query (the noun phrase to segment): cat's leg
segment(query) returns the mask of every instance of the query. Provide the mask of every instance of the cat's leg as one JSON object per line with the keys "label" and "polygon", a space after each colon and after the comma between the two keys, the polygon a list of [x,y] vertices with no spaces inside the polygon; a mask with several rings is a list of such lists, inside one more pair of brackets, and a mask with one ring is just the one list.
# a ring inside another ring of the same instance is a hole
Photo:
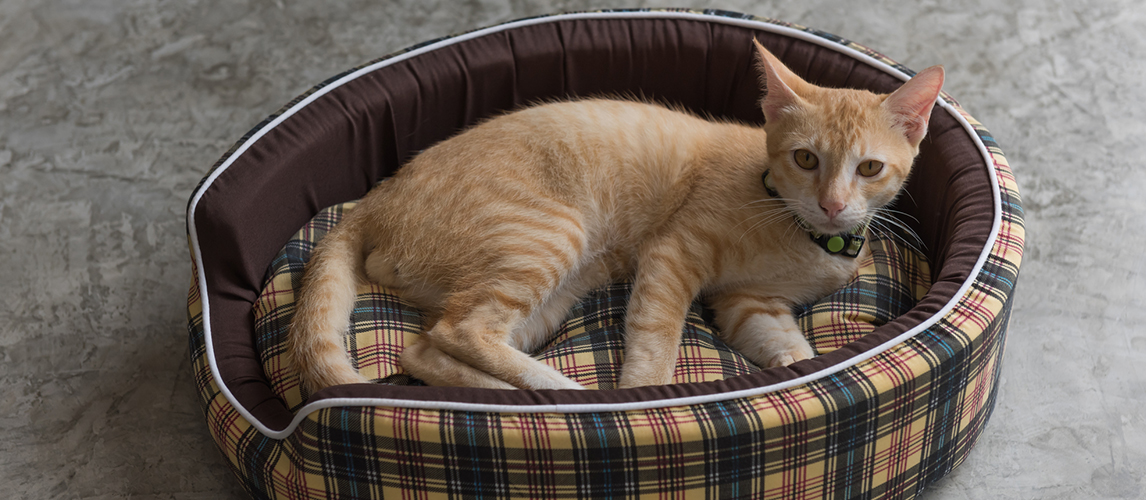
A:
{"label": "cat's leg", "polygon": [[[439,386],[457,386],[502,389],[516,389],[512,385],[459,361],[439,349],[425,336],[405,348],[401,353],[400,362],[407,372],[430,385]],[[399,292],[403,299],[415,304],[421,311],[426,330],[431,330],[440,320],[445,292],[432,284],[421,282],[414,284],[408,283],[399,277],[389,255],[378,251],[370,253],[365,261],[365,271],[368,278],[376,284]]]}
{"label": "cat's leg", "polygon": [[553,291],[548,295],[544,301],[532,310],[529,316],[520,327],[514,330],[510,344],[522,351],[532,353],[541,347],[552,338],[562,323],[569,315],[572,308],[591,291],[612,282],[612,275],[609,264],[605,258],[598,258],[586,263],[567,275],[566,279]]}
{"label": "cat's leg", "polygon": [[523,389],[584,389],[553,368],[531,357],[513,345],[513,332],[523,326],[529,315],[548,295],[536,287],[528,287],[523,280],[506,278],[458,292],[447,298],[442,316],[419,340],[420,348],[408,348],[402,357],[402,365],[410,373],[432,385],[492,387],[505,387],[492,379]]}
{"label": "cat's leg", "polygon": [[[441,317],[419,342],[427,345],[403,357],[403,366],[414,375],[436,385],[493,386],[486,376],[522,389],[584,389],[580,385],[520,349],[535,347],[553,332],[541,328],[563,319],[576,296],[562,291],[567,284],[577,282],[585,244],[580,217],[569,208],[536,201],[530,206],[500,214],[485,236],[474,242],[482,256],[493,256],[490,263],[478,266],[450,264],[450,273],[464,268],[468,274],[450,277],[454,284],[442,302]],[[465,365],[435,371],[417,365],[422,357],[432,366]]]}
{"label": "cat's leg", "polygon": [[704,272],[679,242],[667,238],[665,243],[647,246],[641,254],[625,321],[625,343],[624,360],[617,388],[626,388],[651,385],[664,385],[671,381],[677,361],[685,318],[692,301],[701,288]]}
{"label": "cat's leg", "polygon": [[713,295],[709,302],[715,312],[715,320],[721,332],[721,337],[735,349],[763,368],[784,366],[816,355],[792,315],[790,305],[784,300],[747,291],[729,291]]}
{"label": "cat's leg", "polygon": [[[542,346],[552,335],[580,298],[594,288],[607,283],[609,276],[608,267],[602,262],[594,262],[575,272],[540,304],[531,311],[528,317],[513,330],[508,342],[511,347],[525,353],[530,353]],[[515,389],[514,385],[474,368],[442,351],[430,341],[425,340],[408,347],[403,353],[403,366],[411,366],[410,373],[431,385]],[[551,379],[547,383],[529,388],[568,388],[579,389],[583,387],[569,385],[559,373],[550,372],[546,364],[540,371],[535,365],[527,369],[536,375],[538,371],[546,372],[540,379]],[[514,358],[519,356],[515,353],[510,353]]]}
{"label": "cat's leg", "polygon": [[583,293],[568,288],[557,290],[546,300],[532,311],[528,318],[517,328],[513,331],[509,341],[510,345],[527,353],[532,353],[542,347],[553,336],[557,329],[569,314],[571,310]]}
{"label": "cat's leg", "polygon": [[401,362],[404,368],[412,375],[433,386],[456,386],[501,389],[517,389],[512,385],[484,372],[475,369],[441,351],[428,338],[424,338],[405,348],[401,355]]}

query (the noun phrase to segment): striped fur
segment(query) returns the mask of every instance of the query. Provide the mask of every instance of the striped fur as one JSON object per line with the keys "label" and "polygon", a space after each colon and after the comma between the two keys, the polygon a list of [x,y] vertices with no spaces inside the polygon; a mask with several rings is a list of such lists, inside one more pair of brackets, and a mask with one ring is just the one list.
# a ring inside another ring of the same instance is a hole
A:
{"label": "striped fur", "polygon": [[[827,295],[853,277],[857,260],[827,254],[801,235],[792,217],[796,214],[823,233],[839,232],[869,220],[872,211],[893,200],[907,177],[933,105],[942,82],[942,69],[928,69],[890,96],[855,90],[819,88],[802,81],[757,43],[766,95],[761,104],[768,123],[763,127],[711,121],[653,104],[612,100],[587,100],[539,105],[487,121],[421,153],[391,179],[374,188],[319,245],[307,269],[291,333],[290,355],[311,392],[333,385],[368,381],[353,369],[342,342],[358,281],[365,278],[397,291],[425,312],[427,332],[402,354],[402,366],[429,384],[498,388],[581,389],[579,385],[524,353],[544,343],[575,301],[591,289],[624,277],[635,282],[626,318],[625,355],[619,386],[628,387],[668,383],[672,375],[685,316],[694,297],[704,293],[717,312],[717,323],[729,343],[762,366],[781,366],[813,356],[790,312],[792,305]],[[810,171],[795,164],[793,151],[812,151],[821,165]],[[782,198],[769,198],[759,179],[770,168]],[[877,176],[860,176],[856,166],[873,159],[886,165]]]}

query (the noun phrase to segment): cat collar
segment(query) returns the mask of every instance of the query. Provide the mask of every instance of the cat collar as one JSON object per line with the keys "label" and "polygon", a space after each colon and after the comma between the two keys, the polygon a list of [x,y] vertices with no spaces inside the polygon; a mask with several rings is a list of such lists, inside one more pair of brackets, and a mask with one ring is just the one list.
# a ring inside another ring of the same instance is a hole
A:
{"label": "cat collar", "polygon": [[[867,222],[861,224],[849,231],[831,235],[820,233],[813,228],[800,215],[793,215],[794,219],[800,227],[808,233],[812,241],[828,253],[834,255],[841,255],[851,258],[857,258],[866,240],[864,235],[867,229]],[[780,194],[775,188],[770,178],[770,169],[763,173],[762,180],[765,191],[773,198],[779,198]]]}

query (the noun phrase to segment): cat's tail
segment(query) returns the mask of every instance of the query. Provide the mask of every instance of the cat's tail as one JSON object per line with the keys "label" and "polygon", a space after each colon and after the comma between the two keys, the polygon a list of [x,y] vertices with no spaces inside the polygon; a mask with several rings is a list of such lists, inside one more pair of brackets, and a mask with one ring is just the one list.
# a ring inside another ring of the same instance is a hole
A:
{"label": "cat's tail", "polygon": [[349,318],[354,306],[358,284],[362,281],[363,256],[361,231],[356,231],[345,221],[337,226],[320,241],[307,265],[288,338],[288,352],[295,368],[300,375],[303,387],[311,393],[329,386],[370,382],[355,369],[344,344],[344,339],[350,323]]}

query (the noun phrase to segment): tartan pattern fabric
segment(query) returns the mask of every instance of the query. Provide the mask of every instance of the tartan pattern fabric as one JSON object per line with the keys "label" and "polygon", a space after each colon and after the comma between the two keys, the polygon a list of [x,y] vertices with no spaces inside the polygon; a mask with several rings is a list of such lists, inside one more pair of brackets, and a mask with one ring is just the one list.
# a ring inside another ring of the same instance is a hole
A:
{"label": "tartan pattern fabric", "polygon": [[[569,317],[551,340],[534,354],[543,362],[557,369],[575,381],[590,389],[616,389],[622,358],[624,313],[631,290],[631,283],[617,283],[595,291],[571,311]],[[717,380],[760,370],[755,365],[721,341],[701,317],[703,313],[701,306],[694,303],[687,316],[672,383],[687,383]]]}
{"label": "tartan pattern fabric", "polygon": [[[858,274],[847,286],[818,302],[797,308],[797,319],[818,354],[826,353],[856,340],[911,309],[930,288],[930,272],[925,258],[917,251],[879,233],[868,240],[872,253],[861,262]],[[278,395],[296,412],[307,400],[296,373],[290,371],[285,351],[296,291],[301,282],[304,268],[316,244],[357,202],[347,202],[322,210],[291,239],[272,262],[264,288],[254,305],[255,342],[263,369]],[[624,314],[632,284],[619,283],[596,290],[576,306],[551,340],[533,355],[584,386],[593,389],[615,389],[622,359]],[[421,382],[408,376],[398,363],[401,351],[422,333],[422,319],[417,310],[390,291],[373,284],[362,284],[351,317],[350,330],[344,342],[358,371],[378,383],[419,386]],[[760,368],[725,344],[703,318],[707,313],[698,300],[687,315],[673,383],[706,382],[754,372]]]}
{"label": "tartan pattern fabric", "polygon": [[[802,385],[753,396],[703,404],[641,410],[565,414],[461,411],[380,406],[342,406],[310,412],[292,434],[280,440],[265,436],[232,405],[216,380],[209,362],[196,264],[188,299],[188,328],[192,368],[210,432],[246,490],[255,498],[446,498],[469,497],[577,498],[661,496],[679,498],[913,498],[964,460],[992,412],[1025,234],[1021,201],[1009,164],[987,130],[944,95],[972,125],[991,156],[1002,202],[1002,220],[988,259],[956,306],[931,326],[903,342],[843,370]],[[806,28],[809,32],[888,61],[868,48]],[[704,10],[709,15],[790,24],[737,14]]]}
{"label": "tartan pattern fabric", "polygon": [[868,237],[870,255],[862,261],[856,277],[847,286],[827,297],[797,311],[797,322],[819,355],[844,346],[873,331],[876,327],[887,323],[907,312],[926,295],[931,286],[929,265],[925,257],[913,247],[904,244],[898,236],[882,231]]}
{"label": "tartan pattern fabric", "polygon": [[[356,203],[348,202],[321,211],[290,240],[272,263],[262,292],[254,305],[255,329],[255,343],[263,369],[276,393],[280,395],[292,410],[297,410],[308,398],[299,381],[298,374],[290,370],[286,355],[286,342],[290,321],[293,316],[295,291],[300,285],[305,265],[315,245]],[[400,353],[421,331],[421,317],[415,308],[376,284],[362,284],[350,319],[351,329],[346,341],[352,360],[363,375],[378,382],[405,385],[417,383],[404,374],[398,364]]]}

